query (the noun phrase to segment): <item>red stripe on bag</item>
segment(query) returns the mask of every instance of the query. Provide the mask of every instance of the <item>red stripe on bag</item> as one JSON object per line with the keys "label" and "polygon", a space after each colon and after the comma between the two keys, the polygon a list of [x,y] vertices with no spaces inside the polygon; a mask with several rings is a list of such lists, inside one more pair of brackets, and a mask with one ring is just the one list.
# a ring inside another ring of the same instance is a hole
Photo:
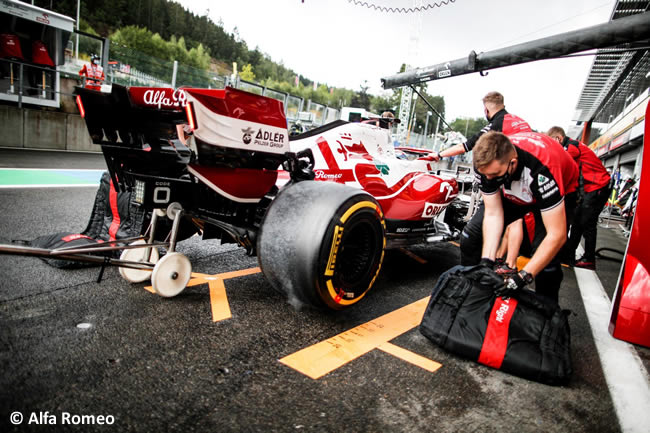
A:
{"label": "red stripe on bag", "polygon": [[109,199],[112,216],[112,222],[109,228],[110,241],[116,240],[116,235],[119,228],[120,222],[120,218],[118,206],[118,194],[114,186],[112,180],[110,183],[110,188]]}
{"label": "red stripe on bag", "polygon": [[83,234],[72,234],[65,236],[60,239],[64,242],[70,242],[74,240],[83,239],[81,238],[88,239],[93,239]]}
{"label": "red stripe on bag", "polygon": [[480,363],[498,369],[501,367],[507,349],[509,324],[517,305],[517,300],[513,298],[506,298],[498,297],[495,301],[494,305],[489,317],[485,336],[478,361]]}

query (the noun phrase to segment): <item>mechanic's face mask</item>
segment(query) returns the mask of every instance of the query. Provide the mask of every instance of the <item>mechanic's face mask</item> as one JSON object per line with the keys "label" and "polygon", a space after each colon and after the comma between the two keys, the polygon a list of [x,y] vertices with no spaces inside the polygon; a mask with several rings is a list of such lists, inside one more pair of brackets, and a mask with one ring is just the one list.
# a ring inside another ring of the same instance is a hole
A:
{"label": "mechanic's face mask", "polygon": [[485,116],[488,122],[492,121],[491,120],[491,116],[490,118],[489,112],[487,108],[488,107],[485,107],[484,112],[485,112]]}
{"label": "mechanic's face mask", "polygon": [[513,160],[511,160],[508,165],[506,170],[504,174],[499,176],[493,177],[490,181],[496,184],[497,185],[503,185],[510,182],[511,180],[510,168],[513,162]]}

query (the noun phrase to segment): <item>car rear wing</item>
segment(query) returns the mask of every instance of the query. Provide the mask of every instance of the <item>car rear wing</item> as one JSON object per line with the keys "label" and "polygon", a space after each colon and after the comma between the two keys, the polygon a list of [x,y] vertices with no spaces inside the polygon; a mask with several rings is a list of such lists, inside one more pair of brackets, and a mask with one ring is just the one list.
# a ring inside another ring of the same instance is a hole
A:
{"label": "car rear wing", "polygon": [[77,106],[82,116],[85,120],[93,143],[98,144],[108,144],[135,148],[152,147],[157,147],[171,139],[177,138],[176,126],[187,122],[184,108],[186,104],[184,91],[180,89],[164,88],[134,87],[129,88],[114,84],[110,94],[80,87],[75,88]]}

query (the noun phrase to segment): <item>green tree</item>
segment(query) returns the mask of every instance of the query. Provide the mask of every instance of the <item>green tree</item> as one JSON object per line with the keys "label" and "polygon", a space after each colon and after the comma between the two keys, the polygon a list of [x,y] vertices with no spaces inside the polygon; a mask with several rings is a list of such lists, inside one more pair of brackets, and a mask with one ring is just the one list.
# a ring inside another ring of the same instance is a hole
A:
{"label": "green tree", "polygon": [[371,101],[371,96],[367,93],[369,86],[367,85],[367,81],[363,81],[365,82],[360,86],[360,91],[354,94],[350,103],[350,106],[354,107],[363,108],[370,111]]}
{"label": "green tree", "polygon": [[482,128],[486,126],[488,123],[485,118],[458,118],[450,123],[452,130],[462,133],[467,138],[468,138],[479,132]]}
{"label": "green tree", "polygon": [[[438,116],[436,112],[444,118],[445,114],[445,104],[443,96],[432,96],[427,93],[425,89],[418,89],[427,101],[434,107],[435,111],[433,110],[419,97],[415,100],[415,114],[416,120],[413,131],[420,133],[424,133],[424,127],[427,126],[427,134],[430,134],[435,131],[435,126],[438,120]],[[427,117],[429,117],[428,126],[427,123]],[[443,125],[442,121],[440,124]]]}
{"label": "green tree", "polygon": [[[392,96],[372,96],[362,87],[361,91],[339,88],[332,88],[322,84],[314,91],[312,80],[296,72],[282,63],[273,61],[269,54],[261,52],[258,48],[250,49],[245,41],[240,37],[237,28],[231,33],[226,31],[221,20],[211,21],[209,11],[195,14],[173,0],[80,0],[82,25],[86,22],[101,36],[109,35],[112,41],[111,58],[131,65],[136,68],[165,80],[171,80],[171,69],[168,65],[155,59],[176,60],[182,65],[188,65],[200,71],[195,71],[184,68],[179,68],[179,74],[197,85],[210,81],[206,71],[210,69],[217,70],[221,64],[220,73],[230,73],[225,70],[235,61],[242,65],[250,65],[256,79],[268,86],[337,108],[354,104],[378,112],[399,106],[399,89],[393,91]],[[36,5],[75,18],[77,10],[77,0],[35,0]],[[293,85],[295,76],[299,76],[299,87]],[[152,58],[143,58],[138,52],[146,53]]]}

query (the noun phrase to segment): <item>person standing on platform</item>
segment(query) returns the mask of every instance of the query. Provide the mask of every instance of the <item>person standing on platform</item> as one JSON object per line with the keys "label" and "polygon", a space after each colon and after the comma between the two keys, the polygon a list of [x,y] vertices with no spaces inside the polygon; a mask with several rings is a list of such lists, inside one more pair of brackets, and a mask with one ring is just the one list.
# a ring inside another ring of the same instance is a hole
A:
{"label": "person standing on platform", "polygon": [[85,88],[99,91],[101,90],[101,86],[105,78],[104,72],[102,67],[100,64],[100,57],[95,54],[91,54],[91,61],[90,65],[84,65],[80,71],[79,70],[79,75],[85,79]]}

